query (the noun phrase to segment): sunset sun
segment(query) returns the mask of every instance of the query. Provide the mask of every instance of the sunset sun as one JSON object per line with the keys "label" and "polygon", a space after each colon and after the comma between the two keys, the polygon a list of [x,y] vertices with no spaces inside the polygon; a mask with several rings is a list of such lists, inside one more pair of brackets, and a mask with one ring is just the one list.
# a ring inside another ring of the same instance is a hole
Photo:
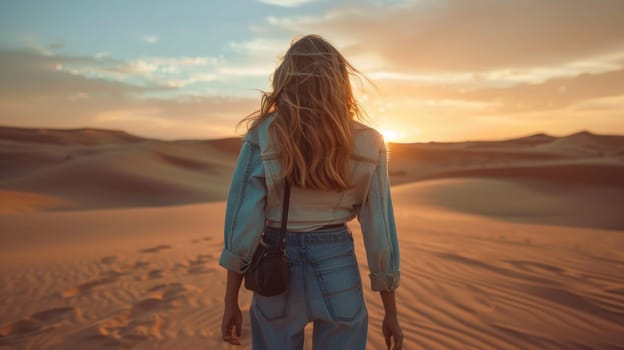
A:
{"label": "sunset sun", "polygon": [[381,132],[385,142],[394,142],[399,138],[399,134],[397,131],[390,129],[382,129]]}

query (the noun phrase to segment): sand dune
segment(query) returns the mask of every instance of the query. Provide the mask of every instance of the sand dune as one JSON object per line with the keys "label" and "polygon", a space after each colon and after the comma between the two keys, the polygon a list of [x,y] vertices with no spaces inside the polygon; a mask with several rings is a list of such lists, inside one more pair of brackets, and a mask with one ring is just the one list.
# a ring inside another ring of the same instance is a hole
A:
{"label": "sand dune", "polygon": [[[14,235],[2,234],[0,295],[3,300],[0,316],[0,349],[102,349],[106,348],[167,349],[199,348],[226,349],[232,348],[220,340],[219,330],[225,275],[217,263],[222,243],[223,202],[176,207],[26,213],[0,216],[0,225]],[[415,203],[410,199],[422,189],[400,186],[395,188],[397,222],[402,252],[402,283],[397,296],[408,349],[621,349],[624,322],[624,232],[511,223],[453,212]],[[352,223],[370,318],[369,349],[383,349],[383,340],[380,330],[382,307],[378,296],[370,291],[362,241],[357,223]],[[241,349],[250,349],[249,320],[245,314]],[[241,306],[245,311],[249,309],[250,293],[242,291]]]}
{"label": "sand dune", "polygon": [[394,188],[394,198],[403,203],[411,203],[484,216],[515,222],[527,222],[578,227],[589,227],[619,230],[624,230],[624,216],[621,211],[624,206],[624,187],[578,186],[545,184],[544,182],[526,180],[518,181],[500,178],[473,177],[475,178],[449,178],[399,185]]}
{"label": "sand dune", "polygon": [[[25,211],[112,208],[174,205],[225,200],[233,165],[240,146],[240,139],[163,141],[138,137],[121,131],[96,129],[36,129],[0,127],[0,189],[11,191],[13,201],[4,200],[4,211]],[[542,134],[500,141],[472,141],[452,143],[438,143],[390,144],[390,174],[393,185],[445,178],[487,178],[521,182],[531,181],[544,182],[543,188],[552,192],[554,188],[562,193],[575,192],[580,188],[598,188],[591,196],[596,198],[603,188],[613,188],[616,192],[624,186],[624,136],[598,135],[587,132],[579,132],[568,136],[558,137]],[[54,199],[54,205],[44,205],[32,200],[34,194]],[[605,201],[604,206],[612,206],[613,200]],[[608,218],[608,222],[615,222],[617,218]],[[24,199],[17,199],[22,192]]]}
{"label": "sand dune", "polygon": [[445,143],[390,144],[390,172],[394,184],[446,177],[503,177],[528,178],[547,181],[555,184],[566,183],[622,187],[621,175],[624,171],[624,136],[596,135],[584,132],[572,135],[558,138],[542,134],[535,135],[524,138],[501,141]]}
{"label": "sand dune", "polygon": [[[91,129],[60,130],[0,128],[0,340],[0,349],[99,349],[122,348],[145,349],[231,349],[219,336],[225,273],[216,263],[221,249],[225,197],[240,139],[165,141],[141,138],[118,131]],[[390,144],[390,170],[402,258],[402,281],[397,296],[408,349],[624,349],[624,224],[620,208],[624,207],[624,137],[582,132],[560,138],[542,134],[502,141],[412,144]],[[370,317],[369,349],[385,348],[379,328],[383,314],[379,297],[370,291],[361,236],[357,223],[352,223]],[[241,349],[250,349],[249,320],[245,317]],[[249,310],[250,293],[242,291],[241,308]]]}
{"label": "sand dune", "polygon": [[539,180],[545,181],[557,185],[579,185],[624,188],[624,165],[598,164],[564,164],[556,165],[518,166],[496,167],[473,169],[468,169],[440,172],[434,175],[429,175],[429,178],[462,178],[483,177],[505,179],[516,179]]}
{"label": "sand dune", "polygon": [[[475,141],[455,143],[389,144],[390,160],[389,170],[393,186],[432,182],[413,195],[422,204],[436,205],[463,212],[490,216],[507,220],[562,225],[615,229],[622,230],[624,225],[620,208],[624,207],[624,136],[596,135],[586,132],[582,132],[563,137],[555,137],[543,134],[538,134],[522,138],[500,141]],[[460,179],[455,181],[439,181],[442,179]]]}
{"label": "sand dune", "polygon": [[[167,205],[224,200],[233,166],[240,143],[240,139],[227,139],[211,141],[188,140],[178,141],[163,141],[130,137],[123,133],[120,139],[119,132],[87,129],[52,131],[31,130],[16,132],[11,127],[10,132],[0,129],[0,152],[0,187],[8,190],[39,194],[58,198],[65,201],[65,206],[56,206],[55,209],[77,209]],[[30,210],[22,204],[18,210]],[[40,135],[54,136],[51,140]]]}
{"label": "sand dune", "polygon": [[91,145],[114,144],[120,144],[144,142],[152,139],[144,138],[129,134],[124,131],[117,130],[90,128],[64,129],[32,128],[6,127],[0,127],[0,140],[6,140],[15,142],[26,143],[65,145]]}

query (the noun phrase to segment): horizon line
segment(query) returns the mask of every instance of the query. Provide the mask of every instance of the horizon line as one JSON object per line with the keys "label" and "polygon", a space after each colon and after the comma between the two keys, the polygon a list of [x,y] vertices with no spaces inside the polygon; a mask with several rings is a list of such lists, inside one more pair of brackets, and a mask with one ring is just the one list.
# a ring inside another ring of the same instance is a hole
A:
{"label": "horizon line", "polygon": [[[244,134],[239,136],[235,135],[211,138],[181,138],[167,139],[155,137],[144,136],[134,133],[129,132],[123,129],[112,129],[88,126],[82,127],[69,127],[65,128],[55,127],[32,127],[22,126],[0,125],[0,128],[5,128],[33,130],[68,131],[75,131],[94,130],[110,132],[120,132],[132,136],[148,140],[154,140],[170,142],[181,141],[214,141],[218,140],[242,138]],[[473,142],[490,141],[494,142],[499,141],[505,141],[525,138],[535,136],[545,136],[557,138],[565,137],[580,134],[587,133],[600,136],[624,136],[624,134],[605,134],[594,132],[586,128],[574,132],[558,135],[542,131],[537,131],[533,133],[507,138],[502,138],[468,139],[449,141],[438,141],[434,140],[422,141],[400,142],[394,141],[387,141],[387,143],[394,144],[407,144],[430,143],[458,143]],[[370,127],[380,132],[378,128]]]}

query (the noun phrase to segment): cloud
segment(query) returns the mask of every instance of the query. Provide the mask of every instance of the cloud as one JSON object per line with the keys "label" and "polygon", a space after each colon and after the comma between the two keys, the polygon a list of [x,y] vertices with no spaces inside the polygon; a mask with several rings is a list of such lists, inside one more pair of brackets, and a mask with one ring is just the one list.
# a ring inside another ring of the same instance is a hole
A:
{"label": "cloud", "polygon": [[[95,126],[125,130],[138,135],[168,139],[191,138],[213,138],[234,135],[236,122],[259,107],[259,98],[228,96],[191,96],[171,98],[149,98],[150,93],[176,90],[170,87],[154,84],[135,85],[123,82],[74,74],[65,68],[57,69],[58,65],[67,66],[77,63],[99,67],[118,62],[111,59],[97,59],[93,57],[49,56],[29,51],[0,51],[0,112],[3,124],[30,127],[74,127]],[[202,61],[181,59],[180,62],[191,64]]]}
{"label": "cloud", "polygon": [[[374,101],[400,100],[405,108],[423,107],[421,102],[410,104],[406,101],[430,101],[431,106],[436,101],[466,101],[486,104],[488,108],[476,110],[479,114],[497,114],[501,113],[514,114],[519,118],[528,113],[539,111],[549,111],[567,108],[588,100],[624,94],[624,65],[615,70],[597,73],[584,73],[573,76],[568,76],[552,78],[542,82],[526,82],[511,84],[481,84],[478,80],[472,84],[469,77],[465,77],[456,84],[442,82],[435,80],[428,81],[396,80],[384,80],[374,79],[381,94],[367,96],[367,99]],[[465,108],[457,110],[465,115],[473,115],[475,111],[466,104]]]}
{"label": "cloud", "polygon": [[268,17],[266,26],[276,32],[285,30],[293,34],[320,33],[339,46],[350,56],[371,52],[381,53],[384,64],[377,69],[394,69],[406,73],[452,71],[474,71],[537,66],[552,66],[565,62],[583,60],[590,56],[603,55],[624,51],[624,2],[617,0],[591,1],[587,0],[515,1],[481,0],[464,1],[410,2],[399,7],[368,4],[355,7],[335,8],[321,15],[286,17]]}
{"label": "cloud", "polygon": [[221,64],[220,59],[213,57],[145,57],[136,59],[125,61],[115,65],[105,67],[97,73],[116,79],[122,79],[140,81],[146,81],[155,84],[178,88],[200,82],[221,80],[225,78],[216,72],[217,67]]}
{"label": "cloud", "polygon": [[[373,120],[390,129],[410,130],[417,127],[423,138],[440,140],[458,138],[464,131],[482,135],[496,131],[492,136],[502,134],[509,126],[530,132],[560,128],[607,128],[614,124],[587,109],[587,101],[600,101],[624,94],[624,2],[612,0],[597,2],[587,0],[515,1],[480,0],[468,1],[451,0],[439,2],[416,1],[335,6],[323,13],[292,16],[267,17],[263,26],[253,26],[255,32],[265,37],[319,33],[335,45],[374,82],[378,89],[367,89],[363,102]],[[604,114],[624,116],[615,109],[607,110],[614,104],[601,102]],[[451,123],[458,132],[447,128]],[[617,129],[624,132],[624,124]]]}
{"label": "cloud", "polygon": [[404,81],[419,84],[459,85],[472,88],[477,87],[504,87],[523,83],[538,84],[554,78],[572,77],[584,74],[595,74],[618,70],[622,67],[624,60],[624,51],[609,55],[594,57],[583,60],[563,63],[558,65],[514,68],[503,68],[481,71],[454,71],[411,73],[405,73],[398,71],[388,71],[369,69],[367,76],[373,79],[382,81],[387,80]]}
{"label": "cloud", "polygon": [[[40,60],[45,56],[52,58],[45,61],[47,71],[43,69],[42,74],[47,74],[63,72],[90,79],[104,79],[113,82],[119,82],[140,87],[149,87],[149,92],[156,89],[167,90],[177,89],[180,94],[194,94],[193,89],[199,89],[200,93],[211,91],[218,94],[214,89],[210,89],[209,83],[214,83],[225,90],[229,86],[230,90],[236,83],[241,81],[249,83],[250,79],[262,77],[262,82],[258,82],[255,87],[268,79],[268,75],[274,68],[273,59],[262,60],[250,50],[233,44],[232,46],[241,55],[238,61],[230,60],[221,57],[202,56],[158,57],[144,57],[123,61],[112,58],[109,54],[101,53],[85,57],[64,56],[51,54],[47,55],[30,51],[30,55],[22,65],[18,57],[14,63],[18,70],[29,64],[29,60],[34,59],[37,54]],[[9,55],[27,55],[26,52],[17,53],[5,52],[4,59],[8,59]]]}
{"label": "cloud", "polygon": [[572,106],[586,100],[609,97],[624,93],[624,68],[615,71],[593,74],[583,74],[571,77],[554,78],[540,84],[520,84],[502,89],[491,88],[476,90],[463,94],[465,98],[473,100],[496,100],[502,102],[500,112],[515,113],[521,113],[559,109]]}
{"label": "cloud", "polygon": [[92,95],[102,95],[119,96],[139,93],[155,89],[161,89],[166,88],[161,86],[141,86],[100,79],[91,79],[76,73],[71,67],[101,67],[117,62],[113,60],[105,60],[88,57],[65,56],[59,55],[49,55],[31,51],[0,51],[0,74],[2,78],[0,84],[0,95],[6,98],[21,96],[27,96],[31,98],[68,96],[83,91],[87,91]]}
{"label": "cloud", "polygon": [[256,58],[259,56],[265,59],[275,60],[276,59],[285,52],[290,44],[290,40],[275,38],[256,37],[249,40],[237,42],[231,42],[227,45],[237,53],[243,55]]}
{"label": "cloud", "polygon": [[586,100],[579,103],[573,107],[578,111],[585,111],[602,112],[606,113],[616,111],[620,114],[624,114],[624,96],[624,92],[620,95],[595,98]]}

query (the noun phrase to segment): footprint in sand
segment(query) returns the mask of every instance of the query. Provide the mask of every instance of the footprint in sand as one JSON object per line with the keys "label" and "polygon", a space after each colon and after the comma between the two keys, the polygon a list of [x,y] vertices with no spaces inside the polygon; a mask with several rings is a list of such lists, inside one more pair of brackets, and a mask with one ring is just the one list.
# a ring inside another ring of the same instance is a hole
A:
{"label": "footprint in sand", "polygon": [[105,257],[104,257],[100,260],[102,264],[104,264],[109,265],[119,260],[117,256],[107,256]]}
{"label": "footprint in sand", "polygon": [[157,285],[148,289],[146,293],[154,298],[161,300],[169,301],[182,296],[186,292],[195,288],[191,287],[191,286],[176,282],[170,283],[165,283]]}
{"label": "footprint in sand", "polygon": [[[102,320],[92,327],[85,328],[72,335],[68,342],[69,345],[73,341],[82,345],[89,342],[90,348],[129,348],[133,345],[151,339],[163,339],[163,328],[168,315],[168,311],[177,307],[187,299],[185,295],[187,291],[197,288],[179,283],[163,283],[150,288],[146,292],[144,298],[133,303],[126,308],[117,311],[114,316]],[[66,348],[75,348],[69,346]]]}
{"label": "footprint in sand", "polygon": [[207,236],[199,238],[197,238],[192,240],[192,243],[197,244],[197,243],[201,243],[203,241],[211,241],[213,237]]}
{"label": "footprint in sand", "polygon": [[191,266],[198,265],[202,265],[206,263],[207,261],[207,259],[202,256],[204,255],[198,255],[196,259],[188,259],[188,264]]}
{"label": "footprint in sand", "polygon": [[138,261],[134,264],[133,268],[144,268],[148,267],[150,263],[145,261]]}
{"label": "footprint in sand", "polygon": [[[96,337],[100,338],[102,341],[109,340],[118,345],[124,345],[124,348],[128,348],[135,344],[152,338],[159,339],[163,337],[163,329],[165,318],[159,314],[143,313],[141,308],[136,309],[136,306],[124,312],[116,317],[103,321],[97,329],[97,333]],[[136,305],[149,304],[144,306],[152,308],[161,309],[161,305],[156,305],[151,301],[149,302],[141,302]]]}
{"label": "footprint in sand", "polygon": [[111,277],[104,277],[96,279],[86,282],[74,287],[68,289],[62,292],[62,296],[66,298],[75,297],[83,294],[96,287],[110,283],[114,282],[119,277],[115,276]]}
{"label": "footprint in sand", "polygon": [[152,270],[145,272],[140,278],[140,280],[149,280],[153,279],[162,278],[163,276],[163,271],[158,269],[152,269]]}
{"label": "footprint in sand", "polygon": [[113,269],[106,271],[102,272],[101,275],[102,278],[108,278],[115,279],[125,275],[127,275],[131,273],[130,271],[124,271],[118,268],[113,268]]}
{"label": "footprint in sand", "polygon": [[111,268],[110,270],[102,272],[99,278],[91,280],[76,286],[69,288],[62,292],[62,296],[66,298],[75,297],[83,294],[87,292],[96,287],[114,282],[123,276],[131,274],[131,271],[125,271],[119,268]]}
{"label": "footprint in sand", "polygon": [[172,270],[174,271],[185,270],[189,268],[189,263],[187,262],[183,262],[181,263],[179,262],[174,264]]}
{"label": "footprint in sand", "polygon": [[42,328],[43,324],[35,320],[31,320],[27,319],[28,320],[19,320],[5,326],[0,327],[0,337],[7,337],[17,335],[21,335],[33,332],[38,330]]}
{"label": "footprint in sand", "polygon": [[141,313],[147,312],[164,311],[168,309],[171,305],[170,300],[166,300],[157,298],[147,298],[137,302],[132,306],[131,310],[131,314],[134,316]]}
{"label": "footprint in sand", "polygon": [[7,337],[17,335],[21,335],[37,331],[43,328],[44,326],[56,323],[68,318],[68,317],[76,314],[76,308],[72,307],[60,307],[38,312],[31,315],[29,319],[25,319],[16,321],[0,328],[0,337]]}
{"label": "footprint in sand", "polygon": [[187,271],[188,273],[193,274],[203,274],[216,272],[217,270],[213,268],[207,268],[203,266],[191,266]]}
{"label": "footprint in sand", "polygon": [[188,259],[188,265],[187,272],[193,274],[211,273],[217,271],[213,268],[208,268],[204,265],[211,261],[214,257],[210,254],[199,254],[196,259]]}
{"label": "footprint in sand", "polygon": [[181,283],[163,283],[146,290],[148,297],[133,304],[130,310],[131,315],[135,316],[139,314],[157,311],[165,311],[173,307],[178,306],[180,301],[185,298],[183,294],[190,289]]}
{"label": "footprint in sand", "polygon": [[64,319],[71,315],[75,315],[77,310],[75,307],[57,307],[59,308],[54,308],[38,312],[31,315],[30,319],[38,321],[47,324],[54,323]]}
{"label": "footprint in sand", "polygon": [[141,253],[156,253],[162,250],[170,249],[173,248],[169,245],[158,245],[158,246],[147,248],[140,250]]}

